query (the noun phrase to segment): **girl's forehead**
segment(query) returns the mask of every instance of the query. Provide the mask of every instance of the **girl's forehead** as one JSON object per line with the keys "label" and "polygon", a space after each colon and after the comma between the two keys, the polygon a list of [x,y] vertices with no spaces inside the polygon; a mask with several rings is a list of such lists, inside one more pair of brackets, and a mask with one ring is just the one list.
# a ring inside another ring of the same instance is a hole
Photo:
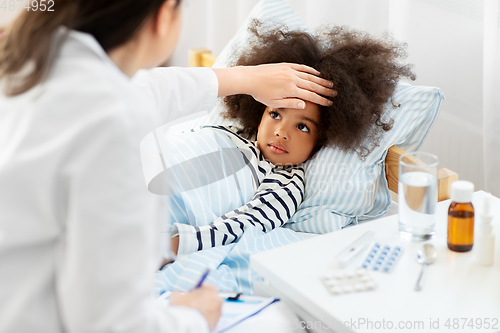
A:
{"label": "girl's forehead", "polygon": [[278,108],[268,108],[269,110],[273,110],[278,111],[282,113],[288,117],[292,117],[301,120],[305,120],[313,122],[316,125],[318,125],[320,118],[320,106],[314,103],[306,102],[306,105],[305,109]]}

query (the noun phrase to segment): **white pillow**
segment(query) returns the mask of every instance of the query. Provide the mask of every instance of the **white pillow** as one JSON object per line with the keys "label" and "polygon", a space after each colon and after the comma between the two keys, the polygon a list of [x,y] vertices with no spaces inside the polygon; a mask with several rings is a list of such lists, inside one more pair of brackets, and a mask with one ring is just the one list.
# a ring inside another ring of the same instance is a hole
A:
{"label": "white pillow", "polygon": [[[394,119],[394,127],[388,132],[384,133],[379,145],[362,162],[356,153],[347,153],[335,148],[324,148],[317,153],[314,159],[306,162],[306,189],[305,198],[299,209],[285,226],[294,230],[315,233],[325,233],[340,229],[350,224],[356,224],[361,221],[383,214],[390,205],[391,200],[385,175],[384,161],[388,150],[394,144],[407,151],[414,151],[419,148],[438,116],[444,96],[438,88],[412,85],[405,83],[399,83],[393,95],[393,100],[385,104],[383,120]],[[256,5],[243,25],[217,58],[214,67],[228,67],[234,64],[250,42],[252,36],[248,31],[248,26],[253,19],[257,19],[269,27],[273,25],[287,26],[289,30],[299,30],[311,31],[286,0],[262,0]],[[176,131],[187,130],[204,124],[237,125],[235,121],[223,119],[220,115],[224,108],[219,102],[206,116],[177,126]],[[400,103],[400,107],[393,107]]]}

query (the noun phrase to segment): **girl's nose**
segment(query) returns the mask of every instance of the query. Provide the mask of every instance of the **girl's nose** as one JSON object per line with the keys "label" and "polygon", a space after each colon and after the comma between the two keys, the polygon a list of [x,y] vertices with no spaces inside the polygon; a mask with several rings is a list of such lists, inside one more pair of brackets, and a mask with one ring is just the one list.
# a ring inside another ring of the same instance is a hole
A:
{"label": "girl's nose", "polygon": [[284,140],[288,140],[288,136],[289,137],[286,131],[282,128],[277,128],[275,132],[275,136],[283,138]]}

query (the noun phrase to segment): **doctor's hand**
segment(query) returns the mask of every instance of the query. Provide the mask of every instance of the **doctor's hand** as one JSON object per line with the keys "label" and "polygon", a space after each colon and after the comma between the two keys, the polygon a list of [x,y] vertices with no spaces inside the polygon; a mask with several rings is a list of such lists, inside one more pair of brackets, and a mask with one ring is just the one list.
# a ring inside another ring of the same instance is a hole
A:
{"label": "doctor's hand", "polygon": [[170,304],[176,306],[183,306],[198,310],[205,318],[207,320],[210,330],[214,329],[221,315],[221,311],[223,300],[218,296],[216,288],[210,285],[202,285],[202,286],[190,292],[186,293],[173,292],[170,297]]}
{"label": "doctor's hand", "polygon": [[267,64],[255,66],[239,66],[227,68],[213,68],[218,78],[219,84],[219,97],[224,96],[238,94],[247,94],[251,95],[258,101],[269,107],[276,108],[286,108],[303,109],[306,104],[302,101],[307,101],[317,104],[327,106],[333,103],[325,97],[333,97],[337,95],[336,91],[332,89],[333,85],[331,82],[319,77],[319,72],[312,68],[304,65],[289,63],[280,63],[276,64]]}

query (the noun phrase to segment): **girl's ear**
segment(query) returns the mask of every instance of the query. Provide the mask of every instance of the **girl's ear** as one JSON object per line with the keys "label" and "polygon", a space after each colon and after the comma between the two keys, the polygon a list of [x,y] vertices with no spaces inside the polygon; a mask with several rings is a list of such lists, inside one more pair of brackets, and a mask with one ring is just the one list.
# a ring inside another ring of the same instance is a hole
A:
{"label": "girl's ear", "polygon": [[153,18],[153,25],[155,33],[160,37],[164,37],[170,33],[170,29],[171,23],[175,16],[175,12],[177,9],[177,0],[166,0],[160,8],[157,13]]}

